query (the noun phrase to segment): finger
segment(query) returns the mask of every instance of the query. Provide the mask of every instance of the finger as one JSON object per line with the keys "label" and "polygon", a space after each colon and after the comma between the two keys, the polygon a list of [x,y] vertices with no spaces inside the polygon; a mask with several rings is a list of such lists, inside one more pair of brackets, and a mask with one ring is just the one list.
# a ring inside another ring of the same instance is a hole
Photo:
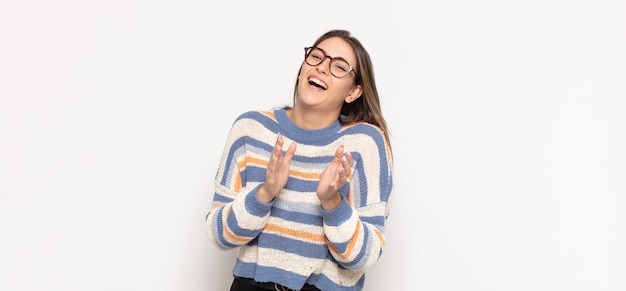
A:
{"label": "finger", "polygon": [[274,147],[272,153],[272,160],[278,160],[282,155],[283,138],[281,134],[279,133]]}
{"label": "finger", "polygon": [[341,170],[348,174],[345,175],[349,175],[349,174],[351,170],[351,166],[350,162],[346,156],[344,154],[341,159],[342,165],[341,163],[342,168]]}
{"label": "finger", "polygon": [[289,146],[285,155],[283,158],[283,163],[287,163],[288,164],[291,162],[292,158],[295,154],[296,148],[297,148],[297,144],[294,142],[292,142]]}
{"label": "finger", "polygon": [[353,162],[353,157],[350,151],[348,151],[344,146],[344,155],[348,160],[351,166],[352,166]]}
{"label": "finger", "polygon": [[339,167],[335,169],[334,177],[332,180],[329,184],[330,191],[337,191],[341,184],[342,185],[346,178],[345,173],[345,171],[343,167]]}
{"label": "finger", "polygon": [[331,162],[329,166],[330,168],[331,166],[336,168],[334,173],[335,173],[336,176],[339,167],[342,167],[343,150],[343,146],[340,146],[336,151],[332,161]]}
{"label": "finger", "polygon": [[343,167],[339,169],[339,175],[340,181],[345,181],[346,177],[347,177],[345,167],[344,169]]}
{"label": "finger", "polygon": [[294,142],[292,142],[288,148],[286,155],[293,156],[295,153],[297,146],[298,145]]}
{"label": "finger", "polygon": [[344,167],[348,166],[349,168],[349,163],[348,159],[344,154],[341,158],[341,163],[343,167]]}
{"label": "finger", "polygon": [[345,172],[346,177],[346,181],[351,180],[353,167],[353,159],[349,152],[346,152],[344,155],[343,159],[342,157],[343,162],[342,165]]}
{"label": "finger", "polygon": [[282,153],[282,148],[284,141],[284,140],[281,134],[279,133],[277,137],[274,149],[274,152],[279,151],[277,152]]}
{"label": "finger", "polygon": [[344,153],[344,146],[342,145],[338,147],[335,153],[335,159],[341,159]]}

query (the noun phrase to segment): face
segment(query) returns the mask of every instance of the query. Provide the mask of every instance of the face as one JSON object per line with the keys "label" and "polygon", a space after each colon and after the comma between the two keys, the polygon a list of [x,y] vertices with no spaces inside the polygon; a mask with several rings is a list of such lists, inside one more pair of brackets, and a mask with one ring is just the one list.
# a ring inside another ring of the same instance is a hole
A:
{"label": "face", "polygon": [[[333,75],[330,71],[330,58],[325,58],[323,62],[316,66],[309,65],[307,62],[303,62],[299,77],[298,88],[298,96],[297,103],[305,106],[309,106],[324,110],[328,112],[335,112],[340,111],[343,102],[352,102],[361,96],[361,86],[354,84],[355,73],[351,72],[346,76],[339,78]],[[341,57],[354,67],[356,66],[356,57],[352,48],[347,42],[340,38],[333,37],[320,42],[317,47],[322,49],[327,55],[334,58]]]}

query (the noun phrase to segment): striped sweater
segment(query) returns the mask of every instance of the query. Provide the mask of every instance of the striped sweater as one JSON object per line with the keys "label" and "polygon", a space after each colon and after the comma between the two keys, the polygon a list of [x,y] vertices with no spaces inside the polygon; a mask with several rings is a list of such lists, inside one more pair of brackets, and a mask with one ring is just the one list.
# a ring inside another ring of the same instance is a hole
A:
{"label": "striped sweater", "polygon": [[[382,252],[385,241],[384,231],[392,197],[392,165],[389,146],[379,128],[366,123],[343,125],[338,121],[328,127],[317,130],[307,130],[297,127],[287,116],[284,108],[271,111],[253,111],[244,113],[237,118],[231,127],[215,179],[215,191],[211,209],[206,218],[206,229],[209,240],[221,250],[240,248],[233,270],[233,275],[252,278],[260,282],[273,282],[298,290],[306,283],[314,285],[323,290],[363,290],[365,271],[376,263]],[[316,194],[317,182],[322,172],[330,163],[336,150],[341,144],[352,154],[354,161],[352,174],[346,183],[339,191],[343,199],[340,205],[332,210],[324,210]],[[283,134],[285,150],[292,141],[299,144],[291,163],[289,180],[276,198],[268,203],[259,202],[256,191],[266,178],[266,167],[277,138],[277,133]]]}

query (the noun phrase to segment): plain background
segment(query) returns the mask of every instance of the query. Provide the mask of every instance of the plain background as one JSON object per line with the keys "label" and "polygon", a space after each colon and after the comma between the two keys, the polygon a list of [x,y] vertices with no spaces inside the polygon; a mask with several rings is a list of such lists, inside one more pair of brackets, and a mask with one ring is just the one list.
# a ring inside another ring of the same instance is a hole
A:
{"label": "plain background", "polygon": [[626,2],[617,0],[561,1],[205,1],[188,0],[166,1],[129,0],[97,1],[61,0],[56,1],[0,0],[0,290],[92,290],[211,291],[228,290],[235,252],[220,252],[205,238],[204,221],[213,193],[213,179],[228,130],[235,117],[246,110],[267,109],[291,103],[293,86],[304,48],[330,28],[348,29],[363,42],[373,59],[383,111],[391,128],[395,159],[395,199],[387,227],[387,246],[378,264],[368,272],[365,290],[492,290],[496,291],[559,290],[626,290],[626,114]]}

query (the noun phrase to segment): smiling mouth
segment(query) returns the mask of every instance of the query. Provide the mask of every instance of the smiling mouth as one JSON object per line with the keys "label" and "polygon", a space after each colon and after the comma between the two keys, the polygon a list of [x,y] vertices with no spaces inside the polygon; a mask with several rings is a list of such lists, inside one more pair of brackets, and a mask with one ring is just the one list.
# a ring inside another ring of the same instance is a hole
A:
{"label": "smiling mouth", "polygon": [[313,86],[323,89],[323,90],[327,90],[327,85],[322,81],[316,78],[309,78],[308,83]]}

